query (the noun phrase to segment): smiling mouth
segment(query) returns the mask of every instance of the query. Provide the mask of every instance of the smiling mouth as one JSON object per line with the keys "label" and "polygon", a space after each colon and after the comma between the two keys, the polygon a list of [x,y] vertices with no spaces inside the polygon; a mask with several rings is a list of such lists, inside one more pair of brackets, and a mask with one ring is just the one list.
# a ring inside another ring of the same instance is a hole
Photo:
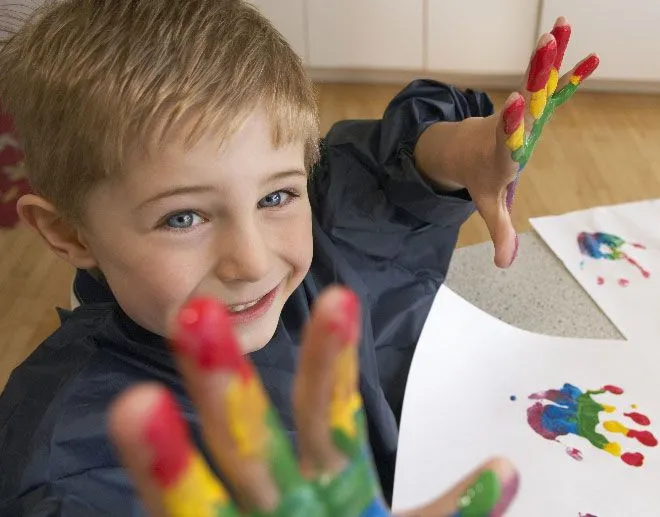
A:
{"label": "smiling mouth", "polygon": [[262,300],[266,295],[264,295],[258,299],[247,303],[241,304],[232,305],[228,307],[229,311],[232,313],[236,313],[244,311],[254,306]]}

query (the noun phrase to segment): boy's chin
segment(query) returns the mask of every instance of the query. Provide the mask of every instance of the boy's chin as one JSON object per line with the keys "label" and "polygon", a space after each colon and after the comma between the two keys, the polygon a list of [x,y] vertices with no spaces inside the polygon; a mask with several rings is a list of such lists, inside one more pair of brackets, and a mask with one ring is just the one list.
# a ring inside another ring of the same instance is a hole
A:
{"label": "boy's chin", "polygon": [[258,321],[248,326],[242,328],[240,327],[235,329],[241,348],[244,354],[253,353],[265,347],[270,341],[274,335],[277,327],[278,319],[274,321]]}

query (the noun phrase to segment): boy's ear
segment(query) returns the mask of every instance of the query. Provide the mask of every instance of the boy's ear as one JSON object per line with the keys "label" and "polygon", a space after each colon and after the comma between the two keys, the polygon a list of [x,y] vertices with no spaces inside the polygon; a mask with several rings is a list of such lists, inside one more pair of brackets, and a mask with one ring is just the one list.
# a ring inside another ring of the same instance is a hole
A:
{"label": "boy's ear", "polygon": [[52,204],[42,197],[34,194],[27,194],[18,199],[17,210],[21,220],[41,235],[41,236],[56,254],[77,268],[82,269],[90,269],[98,266],[97,262],[93,256],[80,231],[75,225],[62,216]]}

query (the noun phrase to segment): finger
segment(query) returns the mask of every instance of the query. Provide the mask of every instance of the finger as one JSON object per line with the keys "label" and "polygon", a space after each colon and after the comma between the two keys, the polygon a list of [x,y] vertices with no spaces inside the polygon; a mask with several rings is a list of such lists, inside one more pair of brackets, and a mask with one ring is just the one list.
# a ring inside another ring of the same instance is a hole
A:
{"label": "finger", "polygon": [[517,471],[509,461],[504,459],[494,459],[480,467],[456,485],[439,499],[422,508],[401,514],[401,517],[479,517],[483,516],[498,517],[504,515],[518,491],[519,479]]}
{"label": "finger", "polygon": [[233,488],[242,507],[254,511],[270,514],[304,515],[315,516],[319,509],[310,485],[305,483],[299,472],[292,449],[267,398],[262,385],[252,366],[242,354],[227,312],[220,302],[210,298],[196,298],[185,304],[178,316],[173,334],[177,360],[192,399],[201,416],[204,438],[228,483]]}
{"label": "finger", "polygon": [[333,287],[326,290],[315,304],[312,317],[305,329],[303,345],[301,352],[299,370],[294,392],[295,412],[301,447],[301,470],[316,480],[317,488],[328,509],[328,515],[388,515],[370,459],[366,452],[367,442],[362,404],[358,389],[358,346],[361,317],[358,298],[347,288]]}
{"label": "finger", "polygon": [[172,396],[165,388],[150,383],[132,389],[121,395],[113,405],[109,417],[109,432],[129,473],[150,515],[154,517],[180,517],[192,515],[200,517],[239,517],[224,488],[214,477],[205,462],[191,444],[187,429]]}
{"label": "finger", "polygon": [[507,197],[512,196],[515,188],[515,179],[513,183],[503,191],[499,197],[482,200],[475,200],[476,207],[484,220],[488,229],[495,251],[494,262],[497,267],[502,268],[507,268],[511,266],[515,260],[517,256],[519,241],[512,222],[511,216],[506,207]]}
{"label": "finger", "polygon": [[558,83],[555,98],[557,98],[557,106],[564,103],[577,89],[583,81],[590,77],[600,64],[600,60],[598,54],[592,53],[579,62],[572,70],[562,76]]}
{"label": "finger", "polygon": [[557,42],[552,35],[546,33],[540,37],[539,41],[530,61],[527,76],[525,97],[529,112],[526,124],[528,131],[532,128],[534,122],[540,118],[547,102],[547,87],[551,72],[557,53]]}
{"label": "finger", "polygon": [[[300,463],[302,472],[311,478],[328,472],[337,473],[345,468],[348,458],[337,448],[332,439],[330,427],[330,409],[333,402],[333,388],[336,372],[334,366],[345,347],[355,347],[359,324],[359,305],[356,296],[345,288],[333,287],[326,290],[315,302],[311,318],[305,328],[299,362],[299,369],[294,388],[294,404],[296,425],[299,435]],[[356,379],[351,378],[350,382],[356,383]]]}
{"label": "finger", "polygon": [[564,17],[560,17],[556,21],[551,33],[557,43],[557,49],[555,59],[550,74],[546,89],[548,98],[552,96],[557,88],[558,84],[561,67],[570,38],[572,29]]}

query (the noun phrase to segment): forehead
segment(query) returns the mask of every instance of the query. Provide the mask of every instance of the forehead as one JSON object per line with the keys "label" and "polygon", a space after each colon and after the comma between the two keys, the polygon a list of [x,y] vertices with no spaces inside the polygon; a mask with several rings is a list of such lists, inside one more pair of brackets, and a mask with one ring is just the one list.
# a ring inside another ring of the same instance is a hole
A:
{"label": "forehead", "polygon": [[156,186],[184,181],[189,182],[201,181],[221,183],[226,180],[234,181],[238,174],[246,181],[252,179],[260,180],[271,171],[278,172],[289,170],[304,170],[305,146],[303,141],[278,146],[274,145],[274,127],[264,109],[255,109],[245,117],[235,131],[224,138],[215,131],[207,131],[191,144],[186,142],[193,119],[187,124],[181,124],[169,132],[168,136],[161,143],[133,149],[127,160],[123,180],[134,188],[146,182]]}

